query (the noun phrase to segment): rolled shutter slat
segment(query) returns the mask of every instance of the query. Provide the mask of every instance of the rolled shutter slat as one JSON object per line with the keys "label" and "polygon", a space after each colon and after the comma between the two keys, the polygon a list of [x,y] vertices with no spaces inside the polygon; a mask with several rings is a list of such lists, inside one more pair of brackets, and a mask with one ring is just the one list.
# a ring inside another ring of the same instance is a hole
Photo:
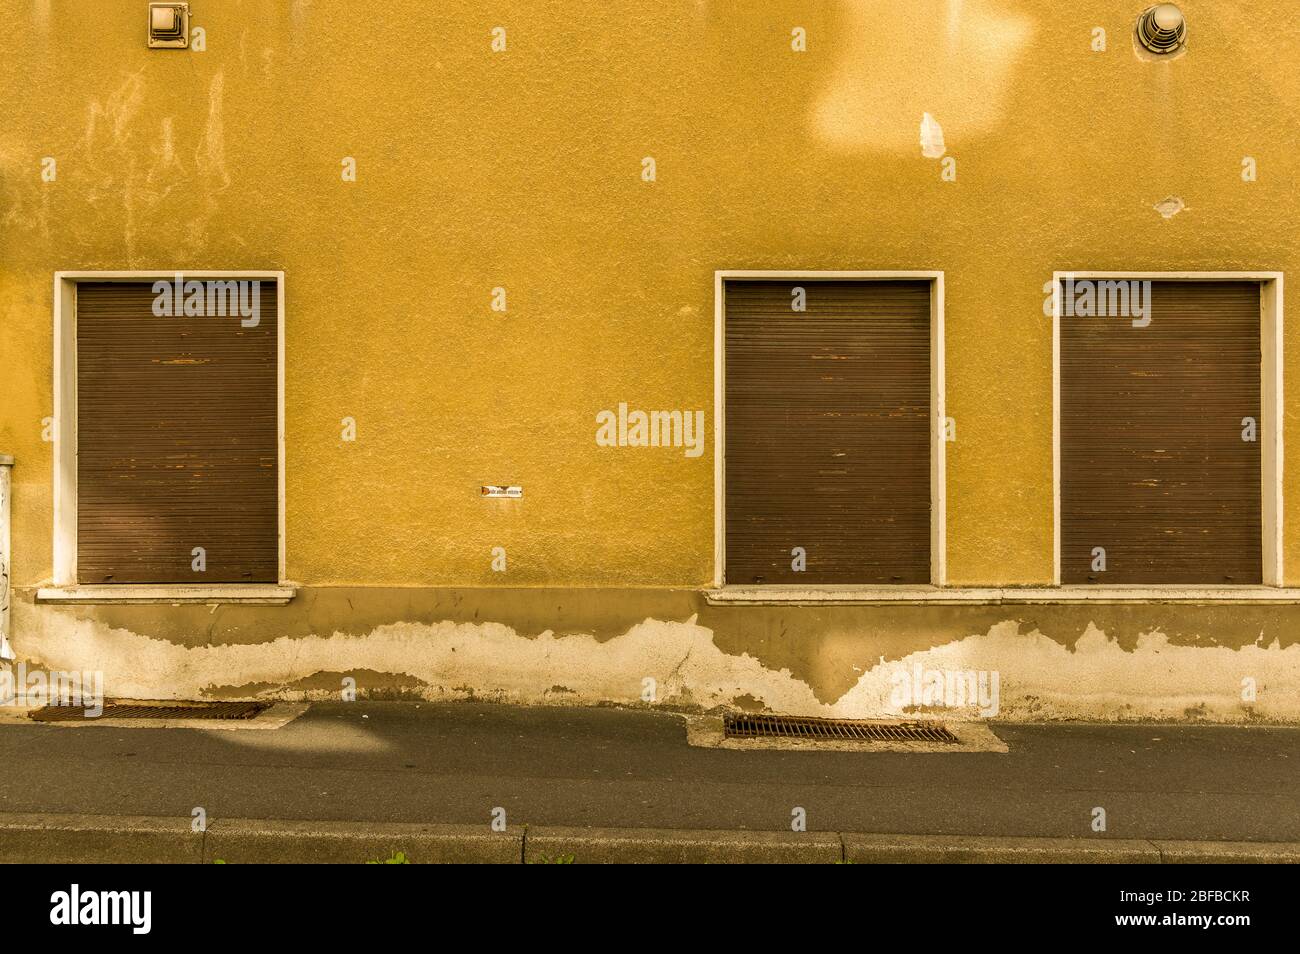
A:
{"label": "rolled shutter slat", "polygon": [[[242,328],[239,317],[155,317],[152,283],[80,283],[77,289],[77,576],[82,583],[183,583],[276,582],[278,575],[277,303],[276,282],[261,281],[258,326]],[[193,547],[205,549],[206,572],[192,570]]]}
{"label": "rolled shutter slat", "polygon": [[[925,584],[930,580],[930,283],[925,281],[728,281],[725,286],[725,578],[732,584]],[[807,554],[807,570],[793,571],[791,550],[802,546]],[[806,312],[792,311],[792,288],[806,289]]]}
{"label": "rolled shutter slat", "polygon": [[[1260,285],[1255,282],[1152,282],[1151,322],[1136,328],[1129,317],[1060,317],[1060,468],[1061,578],[1066,584],[1259,584],[1262,580],[1261,482],[1261,362]],[[1242,440],[1243,418],[1253,418],[1257,426],[1256,441]],[[1106,572],[1093,571],[1093,549],[1105,549]]]}

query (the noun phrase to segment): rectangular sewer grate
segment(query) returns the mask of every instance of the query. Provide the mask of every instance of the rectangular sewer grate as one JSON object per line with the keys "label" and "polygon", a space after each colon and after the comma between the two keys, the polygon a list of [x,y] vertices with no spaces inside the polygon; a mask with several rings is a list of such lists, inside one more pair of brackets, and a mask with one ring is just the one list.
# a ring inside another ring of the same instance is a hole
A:
{"label": "rectangular sewer grate", "polygon": [[758,714],[730,713],[724,716],[724,738],[779,738],[824,741],[907,742],[958,743],[959,739],[942,724],[917,722],[891,723]]}
{"label": "rectangular sewer grate", "polygon": [[29,713],[32,720],[46,722],[110,719],[171,720],[244,720],[252,718],[270,706],[267,702],[191,702],[182,703],[105,703],[101,715],[91,717],[84,706],[46,706]]}

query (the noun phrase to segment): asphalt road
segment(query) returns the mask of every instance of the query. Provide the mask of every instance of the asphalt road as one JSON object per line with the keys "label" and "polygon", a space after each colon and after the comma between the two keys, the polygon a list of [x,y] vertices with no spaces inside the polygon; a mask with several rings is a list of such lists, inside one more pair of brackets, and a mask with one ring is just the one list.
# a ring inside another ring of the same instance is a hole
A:
{"label": "asphalt road", "polygon": [[[789,830],[792,809],[805,808],[809,831],[1263,841],[1300,841],[1300,728],[1198,726],[992,725],[1010,752],[926,754],[742,751],[688,747],[682,720],[672,714],[609,708],[523,708],[471,703],[316,703],[302,716],[281,729],[222,731],[0,724],[0,811],[189,817],[198,806],[211,818],[230,818],[488,824],[494,807],[504,807],[510,825]],[[1091,827],[1094,807],[1105,808],[1107,829],[1099,836]]]}

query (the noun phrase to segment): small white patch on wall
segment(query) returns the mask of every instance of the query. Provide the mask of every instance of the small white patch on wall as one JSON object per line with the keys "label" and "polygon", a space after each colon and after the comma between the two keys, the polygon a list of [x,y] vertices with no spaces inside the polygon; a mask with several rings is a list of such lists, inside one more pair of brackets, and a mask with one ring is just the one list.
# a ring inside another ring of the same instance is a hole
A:
{"label": "small white patch on wall", "polygon": [[1153,207],[1165,220],[1171,219],[1178,214],[1186,209],[1185,204],[1181,198],[1176,196],[1169,196],[1155,204]]}
{"label": "small white patch on wall", "polygon": [[942,158],[946,151],[942,127],[927,111],[923,115],[920,127],[920,144],[923,157],[933,159]]}

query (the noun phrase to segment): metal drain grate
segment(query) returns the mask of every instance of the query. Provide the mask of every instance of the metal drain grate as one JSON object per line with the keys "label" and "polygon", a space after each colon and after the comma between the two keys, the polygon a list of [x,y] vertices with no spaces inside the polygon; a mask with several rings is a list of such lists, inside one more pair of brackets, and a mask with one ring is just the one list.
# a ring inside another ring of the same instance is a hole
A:
{"label": "metal drain grate", "polygon": [[100,719],[213,720],[249,720],[270,706],[267,702],[190,702],[186,703],[106,703],[101,714],[94,716],[87,715],[86,707],[79,706],[46,706],[30,713],[31,720],[47,722],[82,720],[95,721]]}
{"label": "metal drain grate", "polygon": [[960,740],[942,724],[917,722],[889,723],[774,715],[731,713],[724,716],[724,738],[779,738],[827,741],[909,742],[956,743]]}

